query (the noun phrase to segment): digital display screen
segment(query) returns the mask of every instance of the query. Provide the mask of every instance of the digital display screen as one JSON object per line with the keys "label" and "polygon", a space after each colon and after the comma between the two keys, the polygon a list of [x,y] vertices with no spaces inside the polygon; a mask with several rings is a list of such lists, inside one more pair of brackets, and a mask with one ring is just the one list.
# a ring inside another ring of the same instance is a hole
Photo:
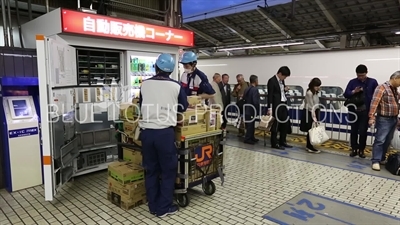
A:
{"label": "digital display screen", "polygon": [[29,106],[28,108],[27,101],[25,100],[12,100],[13,110],[14,108],[14,113],[16,117],[21,117],[30,116],[31,114],[31,110]]}

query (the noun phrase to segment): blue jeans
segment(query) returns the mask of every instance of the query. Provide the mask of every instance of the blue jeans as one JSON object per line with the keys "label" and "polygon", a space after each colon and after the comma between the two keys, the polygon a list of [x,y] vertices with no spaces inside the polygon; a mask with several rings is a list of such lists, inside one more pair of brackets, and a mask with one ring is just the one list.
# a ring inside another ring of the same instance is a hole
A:
{"label": "blue jeans", "polygon": [[385,160],[386,158],[386,154],[394,135],[394,132],[396,128],[398,119],[396,118],[398,117],[385,117],[377,116],[376,119],[375,127],[376,129],[375,138],[372,151],[372,163],[378,163]]}

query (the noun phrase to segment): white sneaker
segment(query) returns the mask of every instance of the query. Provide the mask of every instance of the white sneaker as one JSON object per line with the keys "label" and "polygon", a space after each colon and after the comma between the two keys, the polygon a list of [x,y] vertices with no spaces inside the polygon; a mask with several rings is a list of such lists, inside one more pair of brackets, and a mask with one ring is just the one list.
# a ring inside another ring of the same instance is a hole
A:
{"label": "white sneaker", "polygon": [[372,165],[372,169],[376,171],[380,171],[380,164],[378,163],[373,163]]}
{"label": "white sneaker", "polygon": [[316,153],[317,154],[321,152],[322,151],[316,150],[318,149],[306,148],[306,150],[310,153]]}

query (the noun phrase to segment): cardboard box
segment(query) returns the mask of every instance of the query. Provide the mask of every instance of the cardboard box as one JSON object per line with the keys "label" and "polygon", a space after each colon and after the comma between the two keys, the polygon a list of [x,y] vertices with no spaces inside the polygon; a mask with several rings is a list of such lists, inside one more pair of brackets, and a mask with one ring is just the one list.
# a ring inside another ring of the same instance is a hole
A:
{"label": "cardboard box", "polygon": [[202,104],[202,98],[198,96],[188,96],[187,99],[188,102],[191,107],[201,104]]}
{"label": "cardboard box", "polygon": [[177,125],[180,126],[186,126],[200,124],[205,124],[205,116],[206,112],[205,110],[191,109],[187,109],[187,111],[183,113],[178,114],[177,119]]}
{"label": "cardboard box", "polygon": [[142,147],[142,142],[139,140],[133,140],[133,144],[134,143],[139,146]]}
{"label": "cardboard box", "polygon": [[109,190],[107,192],[107,199],[112,203],[125,210],[128,210],[146,203],[147,202],[145,193],[140,194],[133,198],[129,199],[117,194],[118,193],[116,193]]}
{"label": "cardboard box", "polygon": [[125,184],[144,179],[144,169],[138,165],[135,164],[130,162],[117,162],[109,164],[108,169],[108,175],[117,181],[122,184]]}
{"label": "cardboard box", "polygon": [[133,98],[132,100],[132,104],[137,105],[139,105],[139,98]]}
{"label": "cardboard box", "polygon": [[134,119],[136,120],[128,121],[124,121],[123,124],[124,133],[130,138],[134,138],[135,137],[135,133],[136,129],[139,124],[138,121],[138,119]]}
{"label": "cardboard box", "polygon": [[138,165],[142,165],[142,155],[140,151],[130,150],[132,149],[127,148],[123,148],[123,159],[124,161],[128,161]]}
{"label": "cardboard box", "polygon": [[175,129],[176,139],[177,141],[181,141],[182,137],[184,137],[188,135],[192,135],[200,133],[203,133],[207,131],[207,125],[205,124],[199,124],[197,125],[193,125],[181,127],[177,126]]}
{"label": "cardboard box", "polygon": [[129,103],[122,103],[120,106],[120,119],[123,120],[133,120],[136,113],[137,108],[133,105]]}
{"label": "cardboard box", "polygon": [[219,129],[220,129],[222,120],[221,115],[221,111],[218,109],[209,109],[206,114],[205,116],[205,120],[207,125],[207,131],[213,131]]}
{"label": "cardboard box", "polygon": [[140,115],[141,112],[139,102],[139,98],[135,98],[133,99],[132,100],[132,104],[133,104],[135,109],[134,114],[135,118],[136,117],[139,115]]}
{"label": "cardboard box", "polygon": [[132,199],[140,197],[144,194],[146,193],[145,185],[145,181],[143,180],[136,181],[128,184],[123,185],[118,182],[111,177],[108,177],[108,191],[110,191],[119,195],[124,198],[128,199]]}

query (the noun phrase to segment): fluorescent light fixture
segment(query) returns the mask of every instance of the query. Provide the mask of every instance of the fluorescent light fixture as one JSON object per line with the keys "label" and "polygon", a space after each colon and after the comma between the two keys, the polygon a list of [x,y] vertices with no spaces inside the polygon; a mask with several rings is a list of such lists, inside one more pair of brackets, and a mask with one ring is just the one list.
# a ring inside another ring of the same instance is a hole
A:
{"label": "fluorescent light fixture", "polygon": [[400,35],[400,31],[398,31],[394,33],[397,35]]}
{"label": "fluorescent light fixture", "polygon": [[211,56],[211,54],[207,51],[203,50],[199,50],[199,52],[207,56]]}
{"label": "fluorescent light fixture", "polygon": [[399,61],[400,59],[400,58],[378,58],[374,59],[365,59],[365,61]]}
{"label": "fluorescent light fixture", "polygon": [[211,67],[224,66],[228,66],[228,64],[212,64],[202,65],[200,64],[195,66],[202,67]]}
{"label": "fluorescent light fixture", "polygon": [[285,43],[279,44],[265,45],[253,46],[237,47],[233,48],[229,48],[217,49],[220,51],[229,51],[238,50],[253,49],[262,48],[279,47],[283,47],[287,46],[300,45],[304,44],[304,42],[296,42],[292,43]]}

